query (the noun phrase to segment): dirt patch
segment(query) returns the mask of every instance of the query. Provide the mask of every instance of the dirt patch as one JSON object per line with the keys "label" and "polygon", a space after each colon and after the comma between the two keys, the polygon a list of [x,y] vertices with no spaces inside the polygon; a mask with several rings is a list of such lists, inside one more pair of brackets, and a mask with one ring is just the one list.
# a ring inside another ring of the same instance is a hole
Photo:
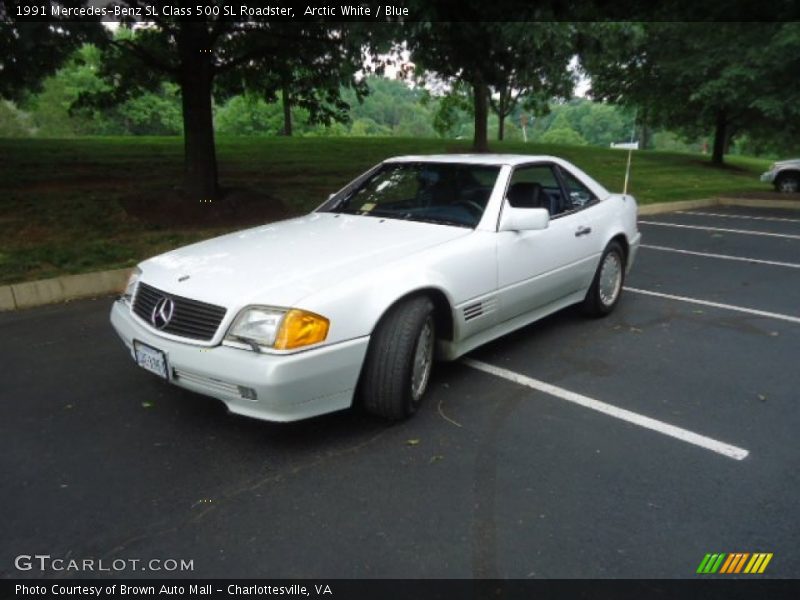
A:
{"label": "dirt patch", "polygon": [[199,201],[188,197],[178,189],[151,191],[121,198],[121,203],[127,214],[151,225],[167,227],[179,226],[183,228],[200,228],[244,226],[276,221],[293,216],[291,211],[277,198],[245,188],[231,188],[222,190],[218,198],[212,201]]}

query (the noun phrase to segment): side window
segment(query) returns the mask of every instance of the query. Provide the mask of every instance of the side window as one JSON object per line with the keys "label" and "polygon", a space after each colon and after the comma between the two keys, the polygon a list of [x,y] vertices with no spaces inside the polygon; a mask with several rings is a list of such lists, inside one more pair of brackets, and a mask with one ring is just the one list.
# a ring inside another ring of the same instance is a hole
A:
{"label": "side window", "polygon": [[568,198],[566,204],[565,210],[578,210],[597,200],[596,196],[583,184],[568,171],[562,168],[561,173],[567,190]]}
{"label": "side window", "polygon": [[562,211],[563,198],[560,186],[551,165],[535,165],[516,168],[512,175],[506,196],[511,207],[518,208],[546,208],[552,216]]}

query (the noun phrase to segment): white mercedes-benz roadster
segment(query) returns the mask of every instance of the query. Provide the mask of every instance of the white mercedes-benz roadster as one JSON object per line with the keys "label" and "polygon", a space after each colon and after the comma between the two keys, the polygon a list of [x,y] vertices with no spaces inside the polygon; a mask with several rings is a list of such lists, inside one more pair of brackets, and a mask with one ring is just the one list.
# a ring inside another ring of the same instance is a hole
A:
{"label": "white mercedes-benz roadster", "polygon": [[370,412],[391,419],[403,419],[417,411],[429,383],[434,359],[453,360],[478,346],[577,302],[591,315],[602,316],[615,309],[640,242],[635,199],[610,192],[572,164],[556,157],[512,155],[440,155],[396,157],[385,161],[347,185],[308,215],[241,231],[171,251],[140,263],[111,312],[111,322],[138,365],[171,383],[222,400],[232,412],[269,421],[292,421],[347,408],[357,401]]}

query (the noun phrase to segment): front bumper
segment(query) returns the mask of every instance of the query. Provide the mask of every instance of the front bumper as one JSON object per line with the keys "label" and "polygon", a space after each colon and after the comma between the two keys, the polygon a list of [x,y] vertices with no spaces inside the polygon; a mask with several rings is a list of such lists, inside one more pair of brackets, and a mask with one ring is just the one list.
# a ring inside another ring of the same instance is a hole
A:
{"label": "front bumper", "polygon": [[[166,339],[155,334],[136,320],[127,304],[116,300],[111,309],[111,323],[133,357],[133,339],[162,351],[166,356],[171,383],[198,393],[222,400],[231,412],[263,420],[283,422],[298,420],[350,407],[370,337],[364,337],[297,353],[280,355],[264,354],[223,346],[209,348]],[[255,399],[245,398],[241,390],[249,388],[255,392]]]}
{"label": "front bumper", "polygon": [[776,175],[776,171],[770,171],[763,173],[760,177],[760,181],[766,183],[773,183],[775,179]]}

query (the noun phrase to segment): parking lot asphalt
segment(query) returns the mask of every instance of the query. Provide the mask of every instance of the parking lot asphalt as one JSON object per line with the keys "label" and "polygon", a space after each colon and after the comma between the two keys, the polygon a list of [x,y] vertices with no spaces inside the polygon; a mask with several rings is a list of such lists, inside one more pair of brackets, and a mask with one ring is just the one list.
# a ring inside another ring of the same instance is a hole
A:
{"label": "parking lot asphalt", "polygon": [[[469,361],[438,365],[425,404],[416,418],[391,426],[352,410],[294,424],[270,424],[229,415],[221,403],[160,382],[134,365],[108,323],[109,297],[0,315],[0,412],[3,518],[0,522],[0,577],[75,577],[99,575],[15,570],[14,556],[36,553],[68,558],[172,558],[193,560],[194,571],[181,573],[122,571],[123,576],[334,578],[395,577],[691,578],[706,552],[774,552],[763,577],[796,577],[800,571],[800,528],[797,511],[800,482],[800,413],[797,363],[800,346],[800,212],[775,209],[718,208],[640,218],[644,244],[618,310],[606,319],[588,320],[571,308],[470,353]],[[516,380],[474,366],[500,367]],[[734,458],[716,449],[725,446],[741,451]]]}

